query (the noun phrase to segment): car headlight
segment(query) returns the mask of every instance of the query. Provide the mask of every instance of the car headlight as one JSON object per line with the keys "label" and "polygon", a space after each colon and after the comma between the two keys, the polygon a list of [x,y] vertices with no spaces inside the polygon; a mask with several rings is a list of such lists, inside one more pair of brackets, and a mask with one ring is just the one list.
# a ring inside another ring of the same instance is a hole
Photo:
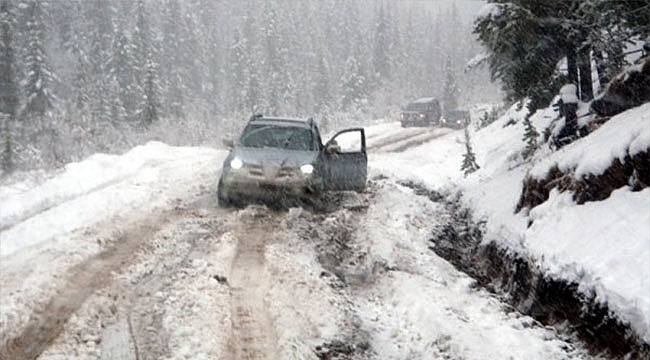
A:
{"label": "car headlight", "polygon": [[238,158],[234,158],[230,163],[231,168],[236,170],[241,168],[243,166],[243,162]]}
{"label": "car headlight", "polygon": [[300,167],[300,171],[305,174],[312,174],[314,169],[313,165],[309,164],[305,164]]}

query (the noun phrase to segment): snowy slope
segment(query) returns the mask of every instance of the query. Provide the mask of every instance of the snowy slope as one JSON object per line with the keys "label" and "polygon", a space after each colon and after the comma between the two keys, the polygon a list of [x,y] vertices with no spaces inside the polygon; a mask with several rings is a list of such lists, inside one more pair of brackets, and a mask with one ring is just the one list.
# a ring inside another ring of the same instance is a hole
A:
{"label": "snowy slope", "polygon": [[[463,200],[466,206],[473,208],[478,218],[487,220],[486,241],[495,240],[530,255],[548,274],[579,283],[585,293],[594,293],[624,320],[629,322],[645,341],[650,341],[650,189],[632,193],[628,188],[619,189],[603,201],[577,205],[569,195],[553,191],[550,200],[529,212],[514,213],[521,191],[523,178],[528,174],[541,178],[554,164],[565,169],[575,169],[578,176],[601,173],[615,159],[623,159],[626,154],[633,155],[650,147],[650,103],[614,117],[592,134],[554,153],[543,146],[529,163],[522,159],[524,129],[521,121],[525,113],[513,107],[498,121],[480,130],[471,129],[471,143],[481,169],[464,179],[460,167],[464,150],[463,136],[460,131],[398,155],[378,155],[374,164],[376,172],[387,173],[417,181],[437,190],[463,191]],[[558,115],[551,109],[543,109],[530,119],[540,133]]]}

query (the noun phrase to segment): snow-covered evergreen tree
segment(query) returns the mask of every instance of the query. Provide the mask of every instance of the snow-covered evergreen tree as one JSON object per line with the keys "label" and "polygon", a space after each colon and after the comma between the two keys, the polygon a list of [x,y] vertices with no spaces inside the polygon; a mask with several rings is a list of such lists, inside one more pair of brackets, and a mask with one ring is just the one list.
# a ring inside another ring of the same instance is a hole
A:
{"label": "snow-covered evergreen tree", "polygon": [[385,12],[383,2],[380,6],[376,21],[374,39],[374,55],[373,62],[375,74],[375,81],[381,84],[390,79],[391,72],[389,54],[390,54],[389,33],[389,22]]}
{"label": "snow-covered evergreen tree", "polygon": [[136,4],[136,26],[134,30],[133,39],[134,46],[135,72],[139,87],[140,93],[140,102],[137,106],[137,112],[139,120],[139,125],[147,128],[162,116],[160,104],[160,99],[159,66],[157,62],[157,48],[151,27],[147,17],[147,14],[143,0],[138,0]]}
{"label": "snow-covered evergreen tree", "polygon": [[525,160],[532,157],[537,148],[537,139],[539,135],[538,131],[536,129],[532,123],[530,119],[530,115],[525,117],[523,122],[524,128],[524,134],[523,141],[527,144],[522,154]]}
{"label": "snow-covered evergreen tree", "polygon": [[[185,129],[207,128],[217,119],[242,119],[242,113],[275,111],[286,115],[309,116],[330,112],[330,119],[339,119],[331,112],[364,110],[382,115],[415,96],[439,96],[444,82],[442,40],[449,21],[445,12],[419,2],[404,3],[379,1],[370,4],[360,0],[301,1],[297,2],[243,0],[238,2],[203,0],[65,0],[6,0],[18,10],[15,33],[16,65],[13,70],[19,89],[17,123],[26,133],[25,145],[35,152],[20,157],[34,164],[39,151],[46,155],[45,139],[35,140],[42,134],[58,134],[57,145],[69,133],[71,138],[63,151],[109,151],[118,143],[115,138],[138,141],[149,132],[131,135],[128,129],[141,126],[155,118],[170,118],[169,124],[185,125],[172,119],[186,118],[198,124]],[[455,65],[463,62],[458,47],[447,49]]]}
{"label": "snow-covered evergreen tree", "polygon": [[316,113],[325,111],[333,105],[333,97],[331,93],[331,87],[329,75],[330,71],[325,57],[319,52],[317,59],[318,62],[316,76],[317,76],[313,92],[314,93],[315,109]]}
{"label": "snow-covered evergreen tree", "polygon": [[117,84],[117,88],[118,92],[117,96],[120,100],[121,106],[126,117],[125,119],[131,124],[135,125],[141,91],[140,85],[138,82],[136,74],[137,69],[136,66],[135,51],[133,43],[127,35],[125,28],[126,25],[124,20],[117,20],[116,27],[115,37],[112,45],[113,61],[112,69],[114,78]]}
{"label": "snow-covered evergreen tree", "polygon": [[56,78],[51,69],[46,51],[45,13],[43,8],[48,4],[43,0],[26,0],[22,5],[27,20],[26,27],[26,42],[25,71],[26,77],[23,81],[22,89],[25,96],[25,102],[22,113],[26,126],[37,132],[47,125],[44,118],[54,105],[55,97],[51,90]]}
{"label": "snow-covered evergreen tree", "polygon": [[113,118],[114,111],[113,107],[114,95],[110,92],[115,89],[111,86],[114,61],[111,47],[114,37],[113,21],[115,10],[108,0],[96,0],[88,4],[88,35],[90,43],[88,57],[89,66],[86,70],[91,71],[86,75],[90,80],[89,92],[91,107],[91,112],[94,123],[94,130],[100,132],[112,125],[119,120]]}
{"label": "snow-covered evergreen tree", "polygon": [[363,72],[363,68],[361,63],[354,55],[350,55],[345,63],[344,72],[341,81],[341,92],[342,96],[341,105],[343,109],[350,110],[354,110],[360,103],[364,99],[366,94],[367,84],[366,78]]}
{"label": "snow-covered evergreen tree", "polygon": [[263,107],[262,98],[263,97],[261,87],[262,85],[259,65],[262,57],[259,44],[255,35],[255,27],[256,21],[252,12],[248,12],[245,21],[243,33],[243,38],[247,39],[246,44],[244,57],[245,61],[245,69],[242,81],[245,81],[245,104],[246,110],[252,114],[261,111]]}
{"label": "snow-covered evergreen tree", "polygon": [[466,150],[463,156],[463,162],[462,160],[461,170],[464,174],[466,176],[474,172],[480,168],[476,161],[475,155],[472,149],[470,139],[469,131],[466,126],[464,130],[465,146]]}
{"label": "snow-covered evergreen tree", "polygon": [[153,59],[153,55],[150,54],[146,59],[144,84],[144,100],[143,104],[144,108],[142,109],[141,118],[142,123],[145,127],[149,127],[160,118],[159,85],[158,83],[157,66]]}
{"label": "snow-covered evergreen tree", "polygon": [[265,96],[268,102],[268,112],[272,114],[279,114],[288,111],[287,104],[292,103],[293,93],[293,86],[289,72],[291,66],[287,61],[287,47],[286,43],[288,34],[283,34],[281,25],[283,17],[281,13],[282,9],[276,2],[266,2],[265,15],[263,28],[264,60],[264,68],[262,74],[264,74]]}
{"label": "snow-covered evergreen tree", "polygon": [[188,90],[185,83],[188,73],[186,68],[190,59],[187,55],[184,27],[186,23],[182,21],[182,11],[179,0],[167,0],[165,6],[162,20],[163,36],[163,40],[161,52],[161,77],[166,80],[163,85],[163,90],[167,112],[176,117],[183,117],[185,113],[185,103]]}
{"label": "snow-covered evergreen tree", "polygon": [[459,91],[455,75],[450,56],[447,56],[445,63],[445,79],[442,100],[443,106],[445,111],[449,111],[457,109],[458,105],[457,95]]}
{"label": "snow-covered evergreen tree", "polygon": [[246,66],[249,62],[248,56],[248,39],[242,37],[238,31],[235,31],[233,41],[230,47],[229,84],[229,98],[230,106],[233,111],[240,111],[245,109],[246,87]]}
{"label": "snow-covered evergreen tree", "polygon": [[19,105],[18,89],[15,77],[15,70],[16,64],[14,44],[14,33],[16,25],[15,17],[11,8],[9,0],[3,0],[0,4],[0,155],[0,169],[3,175],[9,173],[14,169],[16,147],[15,143],[18,139],[16,119],[16,115]]}
{"label": "snow-covered evergreen tree", "polygon": [[[598,61],[601,73],[609,74],[623,62],[622,50],[628,41],[650,37],[650,29],[647,25],[650,20],[650,9],[646,1],[572,0],[525,0],[513,2],[509,0],[493,0],[491,10],[476,20],[475,31],[489,52],[488,60],[493,78],[501,80],[508,98],[513,101],[526,97],[532,99],[528,106],[533,110],[547,105],[560,87],[567,82],[579,85],[581,100],[586,101],[592,98],[592,60]],[[557,73],[558,63],[566,58],[567,66],[566,74]]]}

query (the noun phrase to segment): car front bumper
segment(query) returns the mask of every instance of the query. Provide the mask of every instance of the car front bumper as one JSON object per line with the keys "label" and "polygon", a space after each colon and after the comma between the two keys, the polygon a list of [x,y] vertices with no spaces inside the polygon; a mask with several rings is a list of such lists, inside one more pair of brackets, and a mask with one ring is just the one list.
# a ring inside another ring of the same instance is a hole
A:
{"label": "car front bumper", "polygon": [[222,176],[223,189],[228,198],[237,199],[254,199],[275,201],[290,198],[305,198],[314,196],[318,191],[319,187],[312,174],[295,173],[290,176],[251,176],[246,170],[232,170]]}

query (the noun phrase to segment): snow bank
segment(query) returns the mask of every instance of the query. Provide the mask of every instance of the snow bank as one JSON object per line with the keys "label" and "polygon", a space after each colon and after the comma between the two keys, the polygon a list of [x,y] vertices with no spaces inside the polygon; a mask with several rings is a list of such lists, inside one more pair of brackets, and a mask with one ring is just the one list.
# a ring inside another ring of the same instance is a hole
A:
{"label": "snow bank", "polygon": [[[575,169],[576,177],[601,173],[615,160],[647,150],[650,143],[650,103],[616,116],[590,135],[553,153],[543,144],[530,164],[525,162],[519,156],[524,144],[522,140],[523,126],[517,124],[509,129],[500,127],[499,122],[472,134],[479,163],[483,168],[458,183],[465,192],[464,202],[475,210],[478,216],[487,220],[486,240],[497,240],[507,246],[528,254],[554,277],[577,282],[586,294],[594,294],[609,306],[624,321],[630,322],[633,329],[646,341],[650,340],[650,191],[632,192],[626,188],[616,191],[605,201],[577,205],[568,194],[553,193],[550,200],[526,214],[515,214],[514,210],[521,191],[523,178],[528,173],[540,179],[555,165],[562,170]],[[540,133],[558,115],[550,108],[538,112],[530,119]],[[506,114],[501,123],[509,121]]]}
{"label": "snow bank", "polygon": [[535,258],[539,259],[550,274],[574,281],[589,295],[594,289],[598,300],[609,305],[610,309],[623,318],[631,322],[639,333],[649,335],[650,317],[650,187],[638,192],[633,192],[626,188],[622,188],[613,192],[607,200],[576,205],[571,198],[571,194],[561,194],[554,190],[549,200],[531,210],[530,218],[533,222],[532,226],[525,231],[525,246]]}
{"label": "snow bank", "polygon": [[601,175],[612,163],[616,159],[623,163],[626,156],[633,156],[650,148],[650,103],[648,103],[615,116],[587,137],[570,144],[536,164],[530,171],[530,175],[539,180],[543,179],[553,166],[557,166],[559,170],[565,173],[575,169],[575,177],[579,179],[588,175]]}
{"label": "snow bank", "polygon": [[[207,148],[173,147],[157,142],[151,142],[145,145],[137,147],[123,155],[96,154],[80,162],[68,164],[64,172],[37,186],[20,192],[3,190],[0,194],[12,194],[0,199],[0,256],[5,256],[17,250],[86,226],[90,226],[100,219],[106,219],[107,215],[118,215],[126,209],[139,209],[144,214],[163,199],[155,199],[155,192],[151,187],[170,189],[174,192],[184,191],[191,186],[196,186],[209,175],[198,176],[189,183],[185,178],[200,164],[210,162],[215,164],[212,171],[220,171],[220,162],[226,152]],[[110,196],[103,196],[101,191],[110,191],[110,187],[127,182],[128,186],[115,187],[116,191]],[[48,210],[59,207],[67,216],[50,215]]]}
{"label": "snow bank", "polygon": [[[522,120],[526,114],[525,107],[514,106],[500,119],[479,131],[470,127],[470,140],[481,169],[465,178],[460,170],[464,148],[462,131],[456,131],[398,155],[371,154],[371,175],[383,174],[422,183],[434,190],[453,192],[462,190],[464,206],[471,207],[477,220],[486,220],[485,241],[494,241],[527,255],[540,267],[554,277],[578,283],[585,294],[592,294],[605,303],[624,321],[629,322],[634,330],[646,341],[650,340],[650,190],[632,192],[626,188],[618,189],[606,200],[578,205],[572,200],[570,195],[554,193],[546,203],[533,209],[530,214],[514,212],[521,193],[523,180],[529,173],[540,179],[555,165],[562,170],[575,169],[576,176],[601,173],[616,159],[646,151],[650,144],[650,104],[645,104],[614,117],[593,133],[553,153],[546,145],[541,145],[531,161],[525,161],[520,154],[524,148]],[[559,115],[551,108],[539,110],[531,118],[531,122],[541,134]]]}
{"label": "snow bank", "polygon": [[17,194],[5,190],[7,196],[0,199],[2,206],[0,210],[0,229],[8,227],[23,219],[79,196],[87,194],[120,181],[135,174],[143,168],[155,166],[174,157],[183,156],[182,152],[170,152],[167,145],[157,142],[151,142],[146,145],[136,147],[123,155],[95,154],[80,162],[67,164],[62,174],[38,186]]}

